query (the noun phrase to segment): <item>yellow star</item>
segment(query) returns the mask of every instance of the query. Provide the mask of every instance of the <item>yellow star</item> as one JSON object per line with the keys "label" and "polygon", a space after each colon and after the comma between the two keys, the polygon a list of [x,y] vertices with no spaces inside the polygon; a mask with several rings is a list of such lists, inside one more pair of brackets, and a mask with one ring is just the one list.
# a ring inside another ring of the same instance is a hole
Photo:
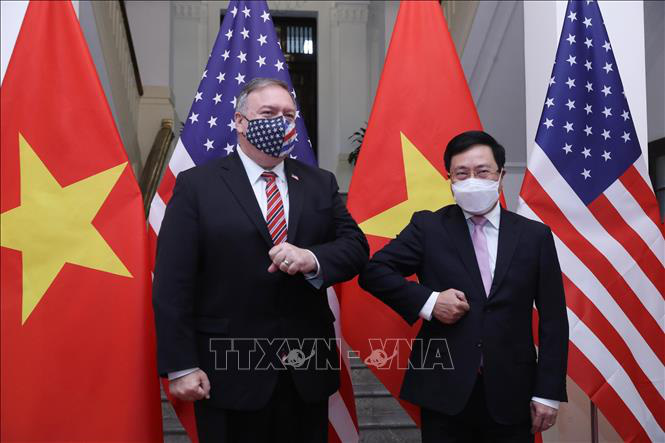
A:
{"label": "yellow star", "polygon": [[449,183],[429,161],[422,154],[404,134],[400,132],[404,164],[407,193],[407,200],[361,223],[360,227],[365,234],[389,238],[394,238],[409,222],[413,213],[420,210],[436,210],[444,206],[454,203]]}
{"label": "yellow star", "polygon": [[130,273],[93,225],[92,221],[125,168],[126,162],[65,187],[60,186],[23,136],[19,134],[21,205],[1,214],[0,244],[5,247],[21,251],[23,268],[22,303],[22,325],[26,321],[64,265],[68,263],[131,278]]}

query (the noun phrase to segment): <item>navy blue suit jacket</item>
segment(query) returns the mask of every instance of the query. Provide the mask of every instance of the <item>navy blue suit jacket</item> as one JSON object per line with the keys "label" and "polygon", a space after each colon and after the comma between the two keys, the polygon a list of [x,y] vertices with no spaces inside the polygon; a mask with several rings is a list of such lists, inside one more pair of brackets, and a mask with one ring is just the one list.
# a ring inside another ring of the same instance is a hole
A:
{"label": "navy blue suit jacket", "polygon": [[[314,348],[312,340],[302,345],[304,339],[334,339],[333,315],[328,306],[325,288],[356,276],[368,260],[368,247],[365,237],[349,214],[339,195],[336,181],[332,173],[289,159],[285,160],[290,205],[287,241],[295,246],[310,249],[319,261],[323,286],[318,290],[300,274],[290,276],[282,272],[268,273],[270,262],[268,251],[274,246],[238,153],[229,156],[183,172],[178,175],[173,195],[167,207],[159,235],[153,289],[153,303],[156,321],[158,349],[158,369],[161,375],[194,367],[203,368],[211,382],[211,403],[219,407],[242,410],[258,409],[267,403],[276,383],[280,362],[275,355],[291,349],[273,348],[284,338],[292,339],[293,348],[301,348],[304,355],[309,356]],[[333,343],[330,348],[318,344],[315,357],[292,372],[295,386],[306,401],[322,401],[338,389],[337,351]],[[238,355],[228,354],[230,339],[240,348]],[[331,362],[330,369],[315,370],[327,360]],[[259,340],[259,348],[251,349],[253,339]]]}
{"label": "navy blue suit jacket", "polygon": [[[421,342],[414,346],[410,358],[413,368],[407,370],[401,392],[402,398],[418,405],[450,415],[460,413],[468,401],[477,376],[482,356],[487,405],[491,416],[500,423],[511,424],[527,420],[530,415],[530,400],[532,396],[565,401],[568,340],[568,327],[562,277],[551,231],[547,226],[502,209],[495,272],[489,296],[485,293],[467,223],[460,206],[450,205],[435,212],[425,211],[415,213],[406,228],[392,241],[373,256],[360,277],[360,285],[387,304],[411,325],[418,320],[420,311],[432,292],[453,288],[463,291],[470,305],[470,310],[456,324],[446,325],[435,319],[424,321],[418,335]],[[533,303],[539,312],[539,354],[537,358],[532,330]],[[418,282],[408,281],[404,277],[417,274]]]}

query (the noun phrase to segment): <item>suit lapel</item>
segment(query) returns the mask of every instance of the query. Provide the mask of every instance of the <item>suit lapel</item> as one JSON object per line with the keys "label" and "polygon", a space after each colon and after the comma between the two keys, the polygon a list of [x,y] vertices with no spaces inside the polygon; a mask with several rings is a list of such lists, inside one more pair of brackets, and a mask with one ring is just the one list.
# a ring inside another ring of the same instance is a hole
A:
{"label": "suit lapel", "polygon": [[296,235],[304,201],[304,185],[301,181],[300,174],[298,170],[297,163],[286,158],[285,163],[285,173],[287,181],[289,198],[289,212],[287,241],[293,244]]}
{"label": "suit lapel", "polygon": [[255,195],[250,183],[248,177],[237,152],[235,152],[221,161],[221,176],[227,185],[230,192],[236,199],[247,215],[254,224],[264,239],[271,248],[273,246],[273,242],[266,225],[266,222],[262,214]]}
{"label": "suit lapel", "polygon": [[448,231],[453,244],[454,244],[479,294],[485,295],[485,291],[482,284],[482,280],[468,226],[463,213],[457,205],[450,207],[450,211],[446,211],[443,217],[443,224]]}
{"label": "suit lapel", "polygon": [[503,278],[504,278],[508,269],[518,242],[521,230],[521,225],[518,218],[514,216],[511,212],[507,211],[502,208],[501,213],[498,242],[497,255],[494,277],[491,285],[489,297],[493,295],[499,287]]}

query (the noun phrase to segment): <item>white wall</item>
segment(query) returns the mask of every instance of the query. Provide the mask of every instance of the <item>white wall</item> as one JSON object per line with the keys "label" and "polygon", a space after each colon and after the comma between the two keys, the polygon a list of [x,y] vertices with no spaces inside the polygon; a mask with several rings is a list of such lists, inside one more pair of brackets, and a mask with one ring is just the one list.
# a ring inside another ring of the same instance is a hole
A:
{"label": "white wall", "polygon": [[209,52],[206,32],[208,19],[207,14],[207,4],[199,1],[173,1],[171,5],[171,20],[170,25],[171,29],[169,61],[170,83],[172,98],[175,109],[176,122],[181,121],[187,115],[203,71]]}
{"label": "white wall", "polygon": [[142,82],[145,85],[166,86],[170,84],[169,58],[170,54],[170,1],[152,0],[148,1],[140,0],[125,1],[127,14]]}
{"label": "white wall", "polygon": [[[90,0],[81,0],[79,3],[79,19],[81,27],[85,37],[101,83],[108,103],[116,123],[118,122],[117,113],[112,94],[105,60],[104,59],[100,43],[99,36]],[[121,132],[121,137],[124,135]]]}
{"label": "white wall", "polygon": [[390,41],[399,6],[399,1],[372,1],[369,6],[369,16],[367,26],[368,51],[370,79],[369,96],[370,110],[374,100]]}
{"label": "white wall", "polygon": [[27,0],[12,2],[0,2],[0,25],[1,37],[0,41],[1,45],[0,53],[1,75],[0,79],[3,79],[11,57],[15,43],[19,33],[20,29],[28,4]]}
{"label": "white wall", "polygon": [[526,117],[526,110],[524,98],[525,90],[524,55],[524,15],[521,2],[507,1],[480,1],[477,7],[476,16],[471,27],[463,53],[460,58],[475,104],[485,131],[494,136],[506,149],[506,176],[504,180],[504,195],[509,209],[515,209],[526,165],[525,121]]}
{"label": "white wall", "polygon": [[665,1],[645,1],[644,6],[646,69],[648,141],[653,141],[665,137],[665,19]]}

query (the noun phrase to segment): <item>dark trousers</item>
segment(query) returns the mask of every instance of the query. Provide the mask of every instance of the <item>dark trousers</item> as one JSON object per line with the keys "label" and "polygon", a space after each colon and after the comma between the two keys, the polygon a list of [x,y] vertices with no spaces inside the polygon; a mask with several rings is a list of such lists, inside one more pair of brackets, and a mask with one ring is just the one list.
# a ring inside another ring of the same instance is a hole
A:
{"label": "dark trousers", "polygon": [[289,371],[281,371],[274,391],[267,405],[262,409],[255,411],[240,411],[216,408],[204,402],[195,402],[195,413],[199,439],[200,443],[252,443],[258,442],[328,443],[328,400],[317,403],[305,403],[300,397],[294,385]]}
{"label": "dark trousers", "polygon": [[423,443],[492,443],[496,442],[517,443],[533,443],[534,435],[530,433],[531,427],[530,419],[522,423],[514,425],[499,424],[492,419],[488,411],[484,391],[483,376],[479,375],[475,384],[469,400],[462,412],[453,416],[422,408],[421,413],[422,426],[421,431]]}

